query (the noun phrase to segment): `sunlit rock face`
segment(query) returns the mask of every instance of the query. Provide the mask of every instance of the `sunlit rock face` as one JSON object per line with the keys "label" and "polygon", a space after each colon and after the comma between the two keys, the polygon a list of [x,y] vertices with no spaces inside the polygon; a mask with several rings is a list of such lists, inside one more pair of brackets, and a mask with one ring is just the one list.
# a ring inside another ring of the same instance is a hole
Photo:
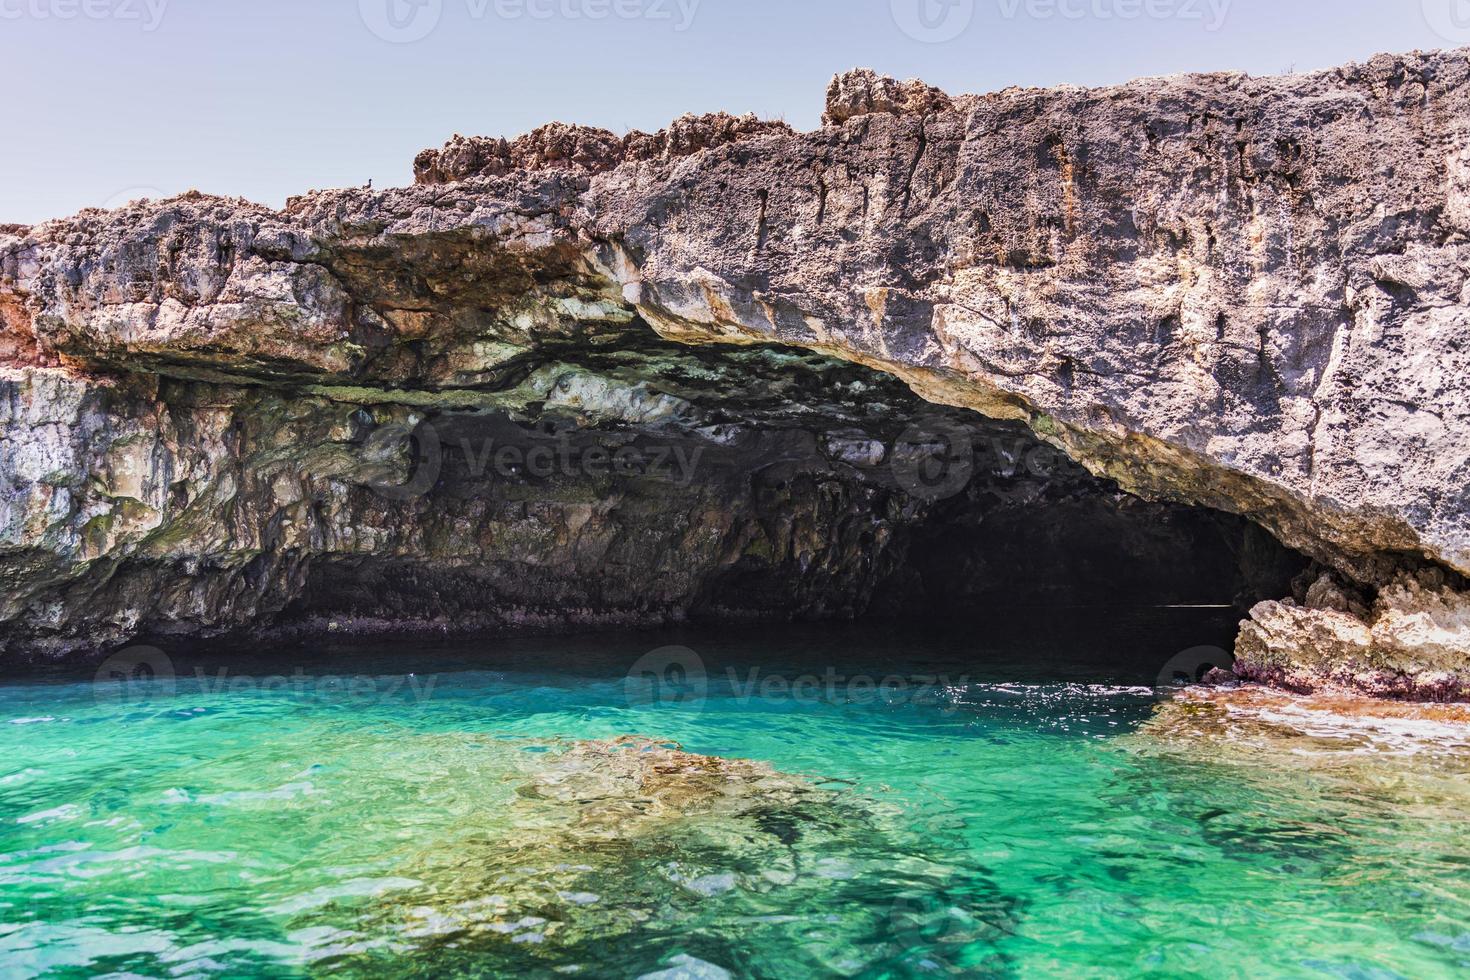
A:
{"label": "sunlit rock face", "polygon": [[[9,392],[5,575],[29,584],[6,595],[15,635],[54,635],[61,647],[158,623],[253,625],[320,611],[373,619],[363,597],[382,596],[386,621],[433,615],[435,598],[505,621],[564,616],[576,597],[550,581],[588,582],[581,534],[606,531],[610,515],[607,481],[577,488],[575,506],[534,487],[512,505],[465,491],[452,474],[415,502],[382,501],[379,429],[466,413],[544,425],[705,439],[742,474],[650,494],[646,515],[630,522],[606,589],[588,588],[589,619],[770,607],[744,570],[782,569],[783,615],[851,614],[912,596],[888,585],[916,569],[905,544],[946,504],[880,476],[907,422],[941,404],[981,435],[1027,431],[1095,475],[1092,500],[1125,493],[1241,515],[1363,590],[1365,612],[1399,576],[1444,571],[1434,588],[1453,606],[1470,562],[1466,291],[1470,288],[1470,65],[1464,52],[1378,58],[1330,72],[1273,79],[1215,75],[1146,80],[1110,89],[1017,90],[963,97],[858,71],[833,81],[823,128],[808,134],[731,117],[692,118],[640,139],[557,125],[512,143],[463,139],[421,158],[418,187],[307,194],[281,210],[199,195],[7,231],[0,239],[0,301]],[[901,379],[917,397],[834,395],[838,361]],[[745,388],[741,348],[801,350],[817,356]],[[1460,647],[1438,635],[1423,665],[1396,629],[1394,663],[1413,671]],[[771,495],[759,482],[768,453],[802,475]],[[388,570],[424,557],[464,588]],[[550,532],[506,532],[551,510]],[[984,580],[940,589],[952,597],[985,594]],[[757,434],[755,443],[725,442],[725,426]],[[798,428],[808,449],[783,448]]]}
{"label": "sunlit rock face", "polygon": [[1237,675],[1288,689],[1310,692],[1337,687],[1353,688],[1379,695],[1431,701],[1470,700],[1470,687],[1463,669],[1470,657],[1470,599],[1463,593],[1446,587],[1444,573],[1429,571],[1414,575],[1404,574],[1380,591],[1370,606],[1365,597],[1323,575],[1309,588],[1303,601],[1266,602],[1253,609],[1251,620],[1244,625],[1238,648]]}

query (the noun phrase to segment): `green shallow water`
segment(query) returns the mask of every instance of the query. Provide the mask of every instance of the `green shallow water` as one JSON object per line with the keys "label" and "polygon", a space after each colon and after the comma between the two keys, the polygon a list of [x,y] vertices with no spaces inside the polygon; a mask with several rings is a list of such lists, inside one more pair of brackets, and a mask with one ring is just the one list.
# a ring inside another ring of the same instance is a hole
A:
{"label": "green shallow water", "polygon": [[[1465,769],[1456,755],[1310,751],[1160,741],[1139,730],[1156,708],[1154,652],[1123,661],[1105,642],[1047,636],[999,650],[965,637],[917,640],[875,631],[804,631],[535,641],[430,649],[401,645],[175,661],[177,679],[96,686],[86,677],[0,684],[0,972],[7,976],[869,976],[1299,976],[1358,978],[1452,976],[1470,969],[1470,862]],[[634,767],[650,748],[596,746],[627,735],[676,744],[691,754],[768,763],[770,774],[741,779],[717,768],[655,804],[601,785],[597,752]],[[670,682],[657,689],[624,678],[638,658],[669,641],[698,649],[705,673],[656,670]],[[843,677],[893,678],[882,691],[822,675],[833,664]],[[805,676],[817,678],[793,697],[778,680]]]}

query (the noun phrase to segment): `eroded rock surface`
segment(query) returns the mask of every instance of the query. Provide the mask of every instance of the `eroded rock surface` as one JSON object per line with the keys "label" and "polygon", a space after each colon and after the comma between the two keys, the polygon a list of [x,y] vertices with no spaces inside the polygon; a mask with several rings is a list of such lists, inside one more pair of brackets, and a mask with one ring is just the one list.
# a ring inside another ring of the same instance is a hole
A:
{"label": "eroded rock surface", "polygon": [[[690,432],[711,426],[709,405],[695,426],[679,413],[690,389],[717,394],[739,369],[675,378],[646,362],[654,334],[680,345],[788,346],[900,377],[923,399],[1023,425],[1097,475],[1136,495],[1242,514],[1372,594],[1406,574],[1443,568],[1449,608],[1470,565],[1470,354],[1470,59],[1462,52],[1389,56],[1319,74],[1264,79],[1228,74],[1151,79],[1107,89],[1016,90],[962,97],[860,71],[833,80],[824,128],[808,134],[733,116],[683,120],[655,137],[553,125],[514,142],[461,139],[420,159],[412,189],[311,193],[280,211],[199,194],[0,233],[0,299],[10,410],[4,436],[23,467],[6,470],[6,574],[46,585],[11,594],[7,615],[86,637],[59,592],[122,556],[81,546],[88,494],[129,503],[123,475],[93,485],[97,439],[124,422],[163,436],[171,423],[202,434],[209,426],[146,392],[155,383],[218,422],[234,397],[280,402],[294,446],[285,468],[356,445],[348,419],[361,410],[373,427],[446,411],[509,410],[532,422],[557,398],[556,372],[603,357],[556,414],[591,420],[574,405],[598,400],[660,412],[617,423]],[[238,577],[243,554],[271,569],[284,560],[279,536],[344,534],[338,513],[317,524],[260,509],[260,457],[239,450],[226,429],[212,447],[179,449],[197,472],[250,471],[218,486],[237,506],[219,513],[156,452],[136,462],[161,465],[139,512],[155,549],[191,501],[236,532],[218,552]],[[852,471],[884,440],[876,420],[839,415],[814,429]],[[355,463],[326,463],[337,482],[285,493],[306,511],[341,499]],[[48,385],[88,411],[48,408]],[[1433,637],[1433,664],[1466,669]],[[1410,653],[1398,660],[1412,674],[1429,664]]]}
{"label": "eroded rock surface", "polygon": [[1470,662],[1470,596],[1446,587],[1443,574],[1431,572],[1414,576],[1403,574],[1380,591],[1370,610],[1366,601],[1324,574],[1310,589],[1304,601],[1265,602],[1255,608],[1238,641],[1236,673],[1244,678],[1307,692],[1337,687],[1364,690],[1380,696],[1429,701],[1470,700],[1470,678],[1465,677],[1465,665]]}
{"label": "eroded rock surface", "polygon": [[640,161],[670,161],[708,149],[772,134],[793,135],[792,129],[783,122],[759,120],[755,115],[734,116],[724,113],[700,115],[685,114],[665,129],[652,134],[636,131],[620,137],[609,130],[554,122],[515,139],[455,136],[440,150],[424,150],[414,161],[415,181],[420,184],[442,184],[479,177],[502,177],[519,171],[562,170],[584,174],[606,173],[624,163]]}

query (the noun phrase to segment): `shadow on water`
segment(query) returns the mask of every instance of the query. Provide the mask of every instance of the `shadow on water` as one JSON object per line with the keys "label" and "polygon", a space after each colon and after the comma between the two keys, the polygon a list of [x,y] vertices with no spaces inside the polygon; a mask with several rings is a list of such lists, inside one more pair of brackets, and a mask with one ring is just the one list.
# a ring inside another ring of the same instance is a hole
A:
{"label": "shadow on water", "polygon": [[[679,645],[695,653],[708,676],[737,676],[755,669],[793,677],[831,669],[845,675],[874,677],[935,672],[985,683],[1154,685],[1165,665],[1183,650],[1197,648],[1232,649],[1241,616],[1233,607],[1012,607],[976,610],[973,619],[962,624],[884,621],[669,627],[665,629],[552,635],[507,635],[455,638],[415,635],[344,639],[326,637],[294,644],[266,646],[237,639],[183,642],[168,638],[145,638],[133,646],[163,650],[175,678],[266,677],[302,673],[310,677],[344,677],[498,671],[524,679],[616,680],[651,650]],[[67,683],[94,679],[97,666],[60,665],[26,669],[4,680],[10,683]]]}

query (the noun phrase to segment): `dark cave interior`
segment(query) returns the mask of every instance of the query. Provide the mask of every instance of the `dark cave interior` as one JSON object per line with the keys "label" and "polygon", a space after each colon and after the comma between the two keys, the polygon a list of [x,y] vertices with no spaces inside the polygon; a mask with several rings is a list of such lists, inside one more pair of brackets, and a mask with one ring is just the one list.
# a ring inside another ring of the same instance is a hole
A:
{"label": "dark cave interior", "polygon": [[283,610],[282,621],[389,629],[418,625],[457,631],[763,622],[883,620],[963,625],[999,608],[1044,610],[1228,606],[1243,614],[1258,600],[1286,595],[1308,561],[1244,518],[1200,508],[1139,499],[1090,474],[1020,425],[925,403],[892,377],[818,356],[764,348],[680,348],[581,354],[547,396],[510,410],[434,414],[409,443],[421,469],[433,462],[425,494],[391,504],[416,541],[396,558],[326,555],[309,563],[300,594]]}

